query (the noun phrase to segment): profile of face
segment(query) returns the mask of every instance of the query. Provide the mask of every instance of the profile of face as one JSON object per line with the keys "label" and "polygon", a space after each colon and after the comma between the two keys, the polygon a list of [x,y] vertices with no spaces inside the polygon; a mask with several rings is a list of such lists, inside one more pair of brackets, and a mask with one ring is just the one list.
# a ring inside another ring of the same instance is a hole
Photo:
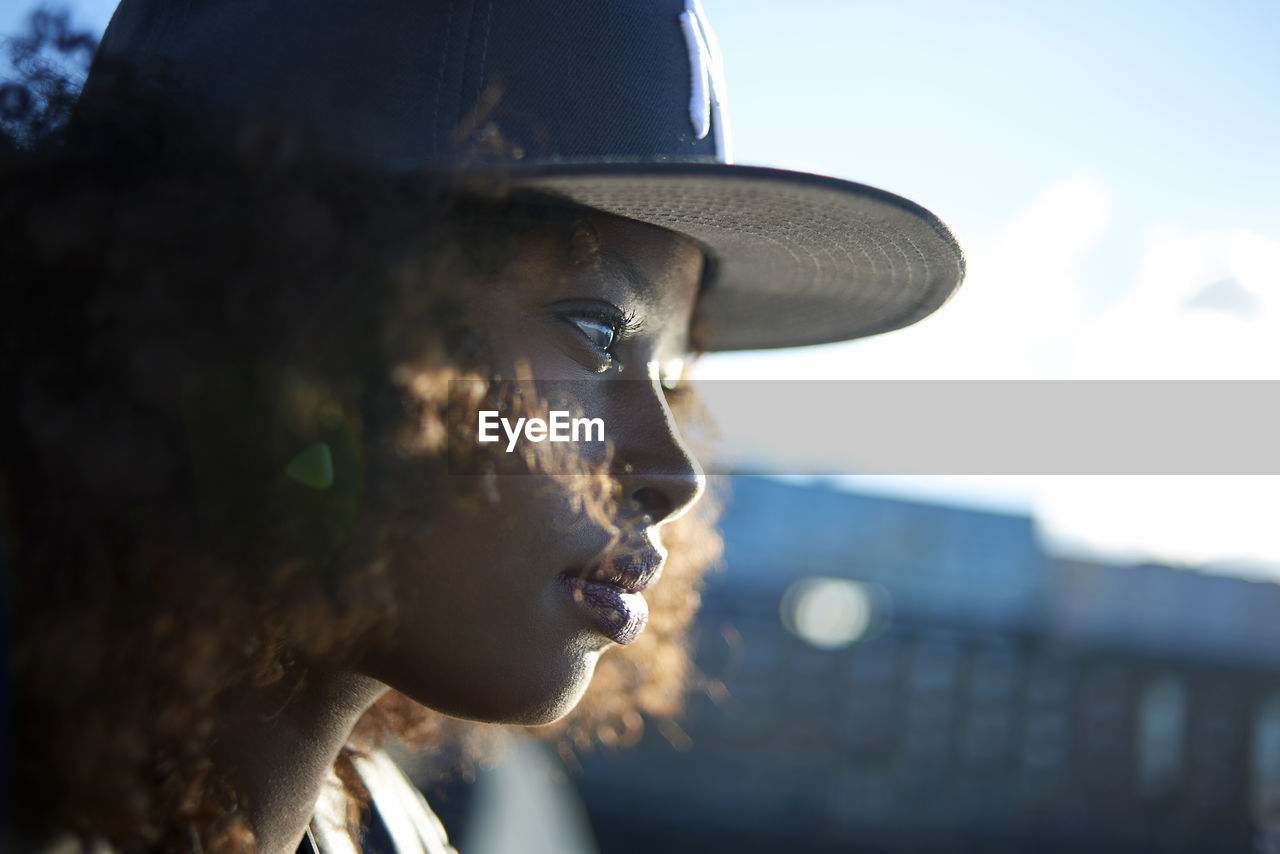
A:
{"label": "profile of face", "polygon": [[[693,242],[657,227],[602,215],[587,215],[579,222],[592,243],[591,263],[575,262],[561,240],[542,231],[520,237],[509,265],[497,275],[467,282],[465,310],[497,374],[573,390],[569,408],[601,419],[613,454],[616,531],[609,531],[553,473],[528,473],[502,477],[490,501],[468,500],[475,478],[449,474],[433,482],[432,510],[411,521],[412,542],[388,569],[400,615],[392,632],[363,655],[358,669],[438,711],[464,718],[529,724],[549,722],[571,710],[587,687],[599,656],[615,644],[632,642],[643,628],[647,610],[641,591],[656,582],[663,562],[662,527],[695,503],[703,488],[702,474],[680,438],[663,385],[689,347],[689,332],[703,267],[703,253]],[[491,451],[502,458],[506,436]]]}

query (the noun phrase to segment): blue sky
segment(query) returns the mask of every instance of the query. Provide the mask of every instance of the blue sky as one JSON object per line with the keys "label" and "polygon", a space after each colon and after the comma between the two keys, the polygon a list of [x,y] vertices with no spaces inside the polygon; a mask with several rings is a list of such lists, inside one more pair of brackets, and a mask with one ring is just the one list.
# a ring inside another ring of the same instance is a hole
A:
{"label": "blue sky", "polygon": [[[872,184],[926,204],[954,227],[969,255],[967,286],[943,311],[910,329],[861,342],[791,352],[710,358],[699,367],[704,376],[744,378],[991,378],[1280,379],[1280,56],[1280,2],[1084,1],[1072,2],[908,2],[904,0],[702,0],[723,51],[736,161],[807,170]],[[1110,556],[1218,563],[1233,571],[1264,560],[1280,567],[1280,478],[1034,478],[854,480],[860,487],[1035,512],[1049,540],[1064,549]],[[81,22],[101,28],[114,3],[84,0],[74,5]],[[0,31],[11,32],[29,4],[3,0]],[[779,422],[778,435],[794,435],[799,425]]]}
{"label": "blue sky", "polygon": [[808,162],[844,177],[886,187],[940,208],[960,229],[980,229],[998,222],[1000,209],[1016,205],[1043,186],[1047,177],[1087,165],[1106,173],[1135,208],[1161,208],[1197,227],[1221,225],[1224,216],[1274,228],[1280,224],[1280,170],[1273,155],[1280,121],[1280,52],[1273,47],[1280,32],[1280,6],[1274,3],[1140,2],[821,2],[765,3],[748,0],[704,0],[725,54],[739,160],[765,163]]}

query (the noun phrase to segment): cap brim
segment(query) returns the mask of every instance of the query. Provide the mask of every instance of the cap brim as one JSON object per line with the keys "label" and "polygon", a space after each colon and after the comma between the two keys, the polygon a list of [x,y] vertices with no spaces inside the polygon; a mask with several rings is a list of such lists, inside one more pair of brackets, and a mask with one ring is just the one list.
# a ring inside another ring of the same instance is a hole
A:
{"label": "cap brim", "polygon": [[964,255],[949,228],[929,211],[905,199],[868,186],[807,173],[712,163],[598,163],[541,165],[507,173],[512,185],[558,195],[593,209],[657,225],[685,235],[704,245],[715,263],[714,277],[699,303],[707,326],[706,349],[713,351],[775,348],[828,343],[877,334],[913,324],[942,305],[963,281]]}

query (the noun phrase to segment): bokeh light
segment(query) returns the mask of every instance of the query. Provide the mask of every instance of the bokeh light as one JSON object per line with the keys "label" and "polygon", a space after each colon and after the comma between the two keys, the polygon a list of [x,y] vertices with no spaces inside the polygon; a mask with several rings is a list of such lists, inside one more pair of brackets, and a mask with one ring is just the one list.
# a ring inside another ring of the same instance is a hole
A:
{"label": "bokeh light", "polygon": [[872,596],[865,585],[847,579],[813,576],[794,582],[784,593],[781,605],[781,618],[785,627],[794,634],[814,646],[822,649],[833,650],[849,645],[865,635],[871,625],[875,610]]}

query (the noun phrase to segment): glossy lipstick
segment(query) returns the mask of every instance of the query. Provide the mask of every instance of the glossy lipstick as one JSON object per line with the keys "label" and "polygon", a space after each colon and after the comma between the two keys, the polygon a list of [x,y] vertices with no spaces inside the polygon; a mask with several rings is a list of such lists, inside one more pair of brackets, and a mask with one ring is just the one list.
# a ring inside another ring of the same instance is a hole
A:
{"label": "glossy lipstick", "polygon": [[650,550],[620,555],[594,565],[579,573],[563,573],[557,578],[567,590],[574,604],[581,608],[604,635],[620,645],[626,645],[635,641],[643,630],[648,621],[648,604],[640,592],[656,582],[661,572],[663,556],[655,550]]}

